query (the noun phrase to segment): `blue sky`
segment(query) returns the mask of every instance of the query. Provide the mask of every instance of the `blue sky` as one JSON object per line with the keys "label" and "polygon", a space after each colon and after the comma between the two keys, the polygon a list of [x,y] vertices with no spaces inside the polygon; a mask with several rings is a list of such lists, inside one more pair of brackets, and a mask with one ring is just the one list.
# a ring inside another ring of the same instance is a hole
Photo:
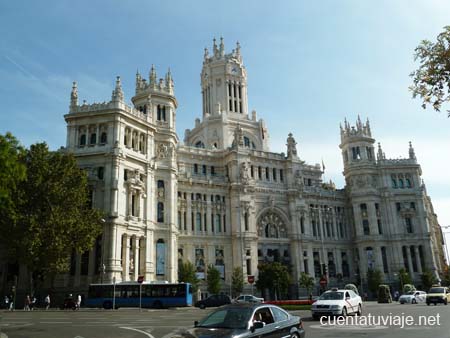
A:
{"label": "blue sky", "polygon": [[224,37],[227,51],[231,50],[239,39],[248,75],[249,110],[254,109],[268,124],[273,151],[284,152],[287,133],[292,132],[296,138],[300,157],[313,164],[323,160],[326,166],[325,179],[333,179],[339,187],[343,187],[342,166],[339,148],[339,124],[345,118],[354,123],[358,114],[370,120],[373,134],[389,158],[408,157],[408,141],[412,141],[423,170],[423,176],[442,225],[450,225],[450,179],[446,172],[450,166],[449,139],[450,121],[445,114],[421,109],[419,101],[411,99],[409,73],[414,69],[413,50],[422,39],[434,39],[444,26],[449,25],[450,1],[393,0],[265,1],[84,1],[16,1],[0,1],[0,133],[10,131],[26,145],[45,140],[54,150],[65,144],[66,129],[63,115],[67,113],[72,80],[78,81],[80,99],[94,102],[109,101],[116,75],[121,75],[127,101],[133,95],[136,69],[146,75],[153,63],[161,77],[170,66],[175,82],[175,91],[179,104],[177,115],[177,130],[182,141],[185,128],[192,128],[195,118],[201,116],[200,72],[204,47],[211,47],[213,37]]}

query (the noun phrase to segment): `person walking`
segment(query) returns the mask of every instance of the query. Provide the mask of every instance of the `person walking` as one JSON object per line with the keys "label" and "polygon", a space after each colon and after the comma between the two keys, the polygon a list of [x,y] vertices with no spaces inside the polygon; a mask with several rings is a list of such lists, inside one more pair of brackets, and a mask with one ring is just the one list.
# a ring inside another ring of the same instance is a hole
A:
{"label": "person walking", "polygon": [[45,305],[45,309],[48,310],[50,306],[50,296],[48,293],[47,296],[46,296],[44,301]]}
{"label": "person walking", "polygon": [[29,295],[27,295],[25,299],[25,303],[24,308],[25,311],[30,311],[30,308],[31,300]]}
{"label": "person walking", "polygon": [[13,311],[14,309],[14,299],[12,294],[9,298],[9,311]]}
{"label": "person walking", "polygon": [[76,304],[78,310],[80,309],[81,305],[81,299],[82,299],[80,294],[78,294]]}
{"label": "person walking", "polygon": [[4,301],[5,309],[9,309],[9,297],[7,296],[5,296]]}

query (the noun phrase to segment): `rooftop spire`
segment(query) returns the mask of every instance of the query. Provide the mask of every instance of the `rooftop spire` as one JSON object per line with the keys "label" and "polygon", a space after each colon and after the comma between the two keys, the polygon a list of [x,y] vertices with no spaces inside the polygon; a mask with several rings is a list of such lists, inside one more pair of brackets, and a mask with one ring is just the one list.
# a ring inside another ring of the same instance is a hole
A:
{"label": "rooftop spire", "polygon": [[219,52],[217,46],[216,42],[216,38],[214,38],[213,41],[213,55],[217,57]]}
{"label": "rooftop spire", "polygon": [[221,37],[220,40],[220,55],[222,58],[225,54],[225,49],[223,39],[223,37]]}
{"label": "rooftop spire", "polygon": [[123,101],[124,99],[124,94],[122,89],[120,76],[117,76],[116,81],[115,89],[114,89],[112,97],[112,101]]}
{"label": "rooftop spire", "polygon": [[409,157],[410,159],[414,159],[415,161],[416,157],[415,152],[413,146],[412,148],[412,144],[410,140],[409,143]]}
{"label": "rooftop spire", "polygon": [[378,146],[377,159],[379,161],[384,159],[384,154],[382,150],[380,142],[378,142]]}
{"label": "rooftop spire", "polygon": [[149,83],[152,87],[156,86],[157,78],[156,72],[153,64],[152,64],[149,76]]}
{"label": "rooftop spire", "polygon": [[74,81],[73,84],[71,94],[71,102],[70,106],[73,107],[77,106],[78,104],[78,97],[77,82]]}

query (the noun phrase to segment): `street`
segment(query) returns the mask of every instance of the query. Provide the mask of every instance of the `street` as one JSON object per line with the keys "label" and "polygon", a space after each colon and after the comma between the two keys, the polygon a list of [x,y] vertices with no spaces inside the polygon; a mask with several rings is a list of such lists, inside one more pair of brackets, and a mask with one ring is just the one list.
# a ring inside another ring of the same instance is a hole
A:
{"label": "street", "polygon": [[[173,334],[184,328],[192,326],[194,321],[200,319],[211,310],[202,310],[195,308],[182,308],[178,309],[152,310],[122,309],[115,311],[84,309],[77,311],[44,311],[40,310],[31,312],[18,311],[14,312],[1,312],[0,330],[2,338],[128,338],[169,338]],[[419,316],[440,316],[439,325],[414,325],[402,327],[397,323],[384,325],[346,326],[335,326],[321,325],[319,321],[311,321],[309,311],[292,311],[303,318],[307,337],[378,337],[392,338],[396,337],[421,338],[425,337],[442,338],[450,338],[450,306],[427,306],[423,304],[414,305],[386,304],[378,304],[370,302],[365,304],[363,316],[371,315],[376,316],[411,316],[418,324]]]}

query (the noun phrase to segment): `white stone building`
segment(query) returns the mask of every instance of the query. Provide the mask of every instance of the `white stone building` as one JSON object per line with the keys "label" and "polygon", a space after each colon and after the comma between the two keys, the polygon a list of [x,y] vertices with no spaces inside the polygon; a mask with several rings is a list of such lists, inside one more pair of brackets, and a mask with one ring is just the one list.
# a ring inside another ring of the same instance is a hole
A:
{"label": "white stone building", "polygon": [[71,272],[59,280],[60,286],[84,289],[91,282],[135,280],[142,274],[147,281],[160,280],[177,281],[178,264],[182,260],[190,260],[197,268],[198,276],[204,279],[209,264],[215,265],[222,273],[224,291],[228,292],[233,267],[242,267],[245,275],[258,275],[258,262],[279,261],[291,266],[294,279],[298,279],[301,272],[307,272],[318,280],[326,268],[330,284],[352,282],[360,278],[364,283],[368,267],[382,270],[387,282],[395,283],[399,269],[405,267],[420,285],[420,274],[426,269],[439,273],[443,268],[444,258],[440,228],[421,177],[421,169],[411,145],[407,159],[387,159],[379,144],[377,151],[369,122],[362,123],[359,118],[353,127],[346,120],[340,131],[346,185],[344,189],[336,189],[334,184],[322,182],[322,169],[319,164],[311,165],[302,161],[292,134],[287,135],[287,154],[270,152],[268,128],[255,112],[248,112],[247,77],[239,44],[227,55],[221,38],[219,47],[214,40],[212,55],[205,49],[201,78],[203,103],[201,119],[196,119],[193,129],[187,129],[182,143],[175,132],[177,102],[170,70],[163,79],[157,79],[155,68],[151,68],[148,81],[137,73],[135,94],[130,105],[125,103],[119,77],[109,103],[79,104],[76,82],[72,90],[70,112],[64,116],[67,123],[67,150],[75,154],[80,166],[89,172],[93,205],[107,212],[103,235],[91,251],[79,256],[73,255]]}

